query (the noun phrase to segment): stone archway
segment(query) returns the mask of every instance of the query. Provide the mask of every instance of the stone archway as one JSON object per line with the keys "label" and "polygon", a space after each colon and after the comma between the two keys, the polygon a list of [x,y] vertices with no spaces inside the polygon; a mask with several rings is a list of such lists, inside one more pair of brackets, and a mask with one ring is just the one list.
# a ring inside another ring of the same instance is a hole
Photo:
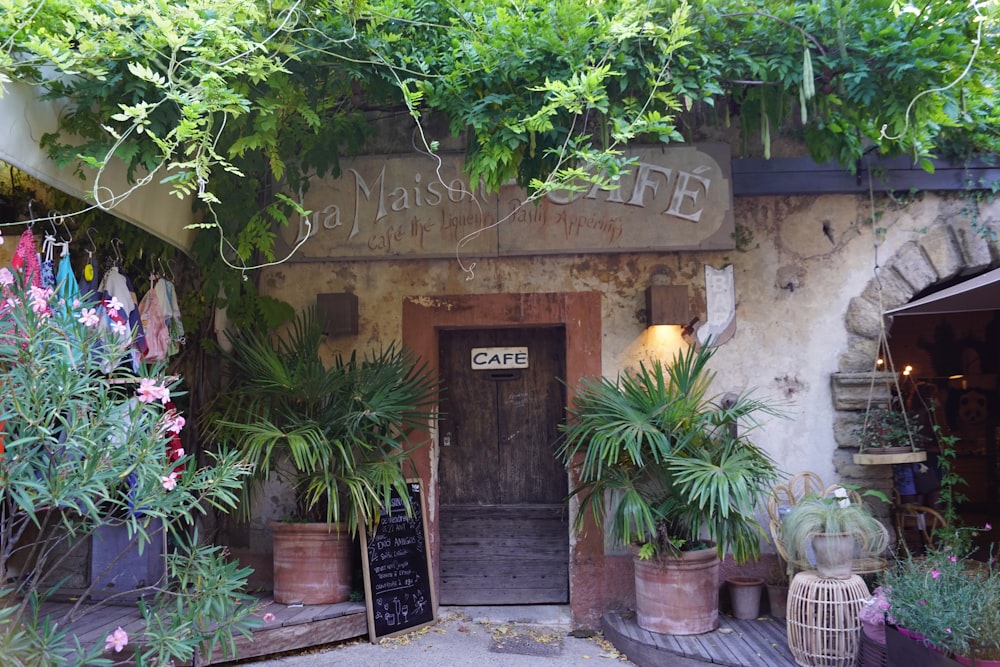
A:
{"label": "stone archway", "polygon": [[[891,466],[858,465],[853,462],[853,454],[859,450],[854,435],[871,396],[872,374],[879,349],[883,312],[905,304],[929,287],[960,276],[977,274],[1000,265],[1000,240],[973,228],[965,216],[958,215],[953,218],[940,217],[917,239],[903,244],[881,266],[860,295],[850,301],[845,318],[849,348],[839,359],[838,370],[831,378],[834,415],[833,422],[836,450],[834,456],[835,469],[843,481],[886,491],[892,489]],[[883,383],[880,387],[886,397],[889,387]]]}

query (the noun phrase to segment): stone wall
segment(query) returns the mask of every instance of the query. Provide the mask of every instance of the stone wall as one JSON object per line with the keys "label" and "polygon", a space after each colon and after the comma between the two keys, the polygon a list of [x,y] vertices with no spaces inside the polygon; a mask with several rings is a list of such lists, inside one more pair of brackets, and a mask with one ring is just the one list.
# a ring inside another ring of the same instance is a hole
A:
{"label": "stone wall", "polygon": [[[456,257],[452,260],[325,262],[289,262],[264,270],[261,292],[287,300],[299,309],[315,303],[316,293],[351,292],[359,298],[359,335],[326,340],[328,354],[371,348],[402,337],[402,300],[437,295],[595,291],[601,294],[602,372],[610,377],[648,357],[670,358],[684,342],[678,336],[664,342],[645,331],[644,290],[651,282],[688,286],[692,315],[705,319],[704,265],[735,268],[736,332],[713,357],[717,392],[748,391],[782,403],[787,418],[767,420],[753,435],[788,474],[810,469],[826,480],[844,479],[886,489],[889,473],[853,465],[852,431],[860,412],[834,409],[832,375],[870,371],[878,346],[880,308],[894,307],[939,281],[1000,263],[1000,247],[973,230],[966,214],[968,202],[959,195],[940,196],[927,193],[906,202],[849,195],[737,198],[734,208],[740,242],[738,251],[718,252],[601,254],[505,258]],[[1000,205],[983,205],[979,222],[994,230],[1000,227]],[[878,234],[870,222],[874,212],[878,220]]]}

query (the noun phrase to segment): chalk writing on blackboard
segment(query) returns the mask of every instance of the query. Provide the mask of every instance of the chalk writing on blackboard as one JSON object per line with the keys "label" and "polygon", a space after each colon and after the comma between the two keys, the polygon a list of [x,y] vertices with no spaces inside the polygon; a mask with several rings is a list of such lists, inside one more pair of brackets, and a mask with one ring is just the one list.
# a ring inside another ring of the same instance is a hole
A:
{"label": "chalk writing on blackboard", "polygon": [[423,522],[424,508],[420,482],[407,483],[411,511],[407,514],[406,505],[401,497],[393,492],[388,508],[383,508],[376,526],[370,534],[362,529],[366,601],[368,607],[370,639],[374,642],[378,637],[397,633],[435,621],[435,605],[427,549],[426,527]]}

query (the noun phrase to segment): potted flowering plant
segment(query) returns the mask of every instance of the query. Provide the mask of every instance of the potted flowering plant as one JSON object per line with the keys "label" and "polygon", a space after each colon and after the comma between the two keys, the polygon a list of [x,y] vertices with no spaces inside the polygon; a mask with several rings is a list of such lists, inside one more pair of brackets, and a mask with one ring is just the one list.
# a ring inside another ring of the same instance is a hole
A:
{"label": "potted flowering plant", "polygon": [[887,591],[888,606],[887,621],[905,634],[940,653],[953,656],[958,663],[982,665],[1000,666],[1000,570],[991,557],[987,562],[973,561],[945,548],[932,551],[924,557],[916,557],[911,554],[899,560],[883,574],[883,589]]}
{"label": "potted flowering plant", "polygon": [[[248,572],[229,561],[220,547],[198,542],[194,517],[212,507],[224,511],[234,508],[242,479],[249,471],[234,454],[220,452],[210,464],[199,468],[191,455],[171,448],[174,434],[184,426],[184,419],[167,405],[177,380],[165,377],[163,364],[132,365],[133,331],[103,315],[117,309],[114,298],[100,306],[62,298],[55,290],[38,285],[37,273],[14,273],[4,267],[0,272],[0,373],[3,379],[0,404],[0,663],[22,665],[111,664],[107,656],[122,653],[137,664],[191,663],[196,653],[219,643],[228,648],[235,633],[247,631],[253,606],[245,588]],[[109,554],[109,566],[132,549],[149,552],[166,530],[171,536],[169,553],[159,553],[161,576],[143,586],[144,599],[134,602],[148,622],[142,628],[116,629],[103,640],[81,647],[65,629],[69,622],[127,598],[133,584],[126,575],[116,578],[115,599],[93,598],[106,569],[88,572],[86,563],[103,531],[124,531],[132,540],[120,553]],[[44,599],[71,586],[76,603],[57,613],[42,608]],[[189,585],[194,580],[211,581],[211,586]]]}
{"label": "potted flowering plant", "polygon": [[[941,495],[946,526],[934,531],[935,547],[919,557],[907,552],[880,576],[887,600],[886,622],[892,627],[887,628],[887,651],[913,651],[917,648],[931,649],[936,659],[945,660],[952,655],[957,663],[1000,666],[1000,570],[994,561],[992,550],[985,562],[971,559],[974,538],[993,529],[990,524],[974,528],[960,525],[956,506],[961,497],[954,488],[964,482],[952,469],[956,437],[941,437],[941,463],[943,471]],[[905,633],[916,641],[901,641],[898,633]],[[893,662],[910,661],[909,657],[898,656]]]}

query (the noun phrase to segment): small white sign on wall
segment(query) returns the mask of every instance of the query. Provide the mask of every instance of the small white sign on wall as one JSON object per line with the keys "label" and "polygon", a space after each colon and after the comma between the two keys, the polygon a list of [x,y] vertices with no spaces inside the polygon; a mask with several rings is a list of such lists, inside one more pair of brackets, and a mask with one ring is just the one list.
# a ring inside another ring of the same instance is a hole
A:
{"label": "small white sign on wall", "polygon": [[478,370],[523,369],[528,367],[528,347],[489,347],[485,348],[472,348],[471,353],[471,369]]}

